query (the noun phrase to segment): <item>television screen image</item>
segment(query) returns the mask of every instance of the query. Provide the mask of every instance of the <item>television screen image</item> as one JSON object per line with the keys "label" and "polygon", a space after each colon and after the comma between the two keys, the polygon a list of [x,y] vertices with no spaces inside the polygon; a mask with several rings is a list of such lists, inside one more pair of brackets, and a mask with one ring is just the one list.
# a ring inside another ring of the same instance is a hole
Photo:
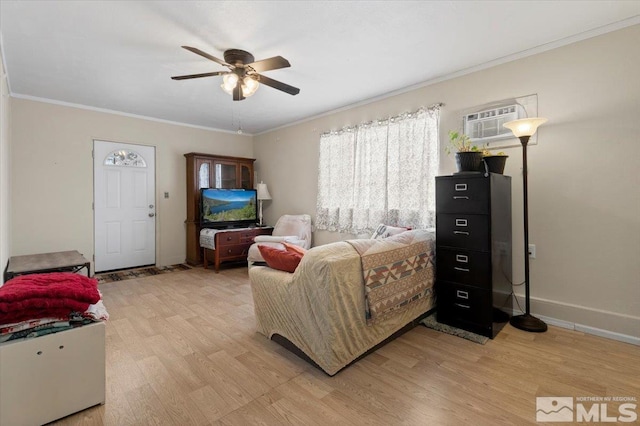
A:
{"label": "television screen image", "polygon": [[202,211],[202,222],[206,224],[236,224],[240,223],[249,224],[257,222],[257,212],[256,207],[257,201],[256,190],[228,189],[202,189],[201,195]]}

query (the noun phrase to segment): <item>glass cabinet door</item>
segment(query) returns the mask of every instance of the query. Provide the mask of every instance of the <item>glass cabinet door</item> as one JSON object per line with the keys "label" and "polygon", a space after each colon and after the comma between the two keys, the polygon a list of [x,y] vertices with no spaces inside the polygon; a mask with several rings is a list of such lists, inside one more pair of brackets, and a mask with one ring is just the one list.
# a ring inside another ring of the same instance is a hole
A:
{"label": "glass cabinet door", "polygon": [[232,189],[237,188],[237,178],[236,174],[237,166],[235,163],[229,163],[217,162],[214,164],[215,168],[214,174],[215,178],[215,187],[217,188]]}
{"label": "glass cabinet door", "polygon": [[211,181],[210,177],[211,173],[210,166],[210,162],[208,161],[198,160],[197,162],[198,168],[197,166],[198,174],[198,188],[211,188]]}
{"label": "glass cabinet door", "polygon": [[249,166],[244,164],[242,164],[238,167],[240,167],[240,178],[241,188],[244,189],[249,189],[253,187],[251,180],[252,179],[251,174],[252,176],[251,170]]}

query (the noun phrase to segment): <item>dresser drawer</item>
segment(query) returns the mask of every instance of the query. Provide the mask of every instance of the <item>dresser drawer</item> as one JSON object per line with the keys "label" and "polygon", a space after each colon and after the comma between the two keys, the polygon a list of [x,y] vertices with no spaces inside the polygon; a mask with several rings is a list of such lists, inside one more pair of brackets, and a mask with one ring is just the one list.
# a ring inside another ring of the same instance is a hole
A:
{"label": "dresser drawer", "polygon": [[436,191],[436,211],[439,213],[464,213],[485,214],[489,214],[490,184],[490,179],[480,178],[448,177],[446,178],[437,178]]}
{"label": "dresser drawer", "polygon": [[489,251],[490,245],[490,238],[489,215],[444,214],[438,214],[436,217],[436,239],[438,247],[445,246],[463,248],[471,250],[485,251]]}
{"label": "dresser drawer", "polygon": [[221,246],[240,244],[240,236],[241,238],[240,232],[227,232],[223,233],[219,233],[217,236],[216,247]]}
{"label": "dresser drawer", "polygon": [[256,235],[259,235],[256,231],[252,230],[246,230],[248,231],[243,231],[239,232],[239,237],[240,243],[253,243],[254,240]]}
{"label": "dresser drawer", "polygon": [[248,243],[252,244],[256,236],[261,235],[271,235],[272,228],[261,228],[257,228],[249,229],[237,232],[240,234],[240,243]]}
{"label": "dresser drawer", "polygon": [[248,253],[249,245],[245,244],[239,244],[237,245],[222,245],[217,248],[219,259],[220,261],[227,260],[233,258],[242,258],[242,257],[246,258]]}
{"label": "dresser drawer", "polygon": [[437,263],[436,268],[437,279],[465,284],[486,289],[491,289],[491,260],[489,252],[482,252],[459,249],[452,249],[440,247],[436,252]]}
{"label": "dresser drawer", "polygon": [[492,307],[491,290],[482,289],[444,281],[437,281],[437,298],[438,320],[443,322],[460,321],[468,323],[474,323],[483,326],[490,326],[492,323]]}

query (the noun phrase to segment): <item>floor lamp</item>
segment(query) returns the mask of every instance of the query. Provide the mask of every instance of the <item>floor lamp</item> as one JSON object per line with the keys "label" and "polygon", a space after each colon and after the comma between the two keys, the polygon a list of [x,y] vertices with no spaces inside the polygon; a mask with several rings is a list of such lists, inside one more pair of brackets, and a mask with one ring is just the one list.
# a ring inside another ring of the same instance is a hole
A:
{"label": "floor lamp", "polygon": [[548,120],[544,118],[526,118],[505,123],[503,126],[511,130],[515,136],[519,138],[522,145],[523,153],[523,200],[524,206],[523,210],[524,222],[524,243],[525,265],[525,300],[526,306],[525,313],[521,315],[513,316],[510,321],[511,325],[522,330],[532,332],[544,332],[548,329],[546,323],[530,314],[530,289],[529,266],[529,253],[528,248],[529,244],[528,227],[528,194],[527,171],[527,145],[530,138],[536,131],[538,127]]}
{"label": "floor lamp", "polygon": [[260,182],[257,187],[257,197],[259,204],[259,226],[263,226],[263,200],[271,200],[272,198],[268,190],[267,186],[264,182]]}

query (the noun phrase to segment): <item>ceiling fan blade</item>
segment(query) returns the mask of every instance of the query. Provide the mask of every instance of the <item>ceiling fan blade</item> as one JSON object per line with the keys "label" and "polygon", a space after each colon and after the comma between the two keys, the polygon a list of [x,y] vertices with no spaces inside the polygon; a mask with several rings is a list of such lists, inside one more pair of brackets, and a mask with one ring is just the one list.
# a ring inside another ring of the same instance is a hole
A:
{"label": "ceiling fan blade", "polygon": [[176,80],[182,80],[196,78],[206,77],[215,76],[219,75],[226,74],[226,72],[212,72],[208,73],[196,74],[189,75],[175,76],[171,77],[171,79]]}
{"label": "ceiling fan blade", "polygon": [[281,56],[278,56],[270,58],[253,62],[244,66],[246,67],[250,67],[256,72],[261,72],[278,69],[290,67],[289,61]]}
{"label": "ceiling fan blade", "polygon": [[245,99],[245,97],[243,96],[241,84],[237,84],[233,91],[233,100],[235,101],[239,101]]}
{"label": "ceiling fan blade", "polygon": [[198,49],[193,47],[187,46],[180,46],[183,48],[210,60],[218,63],[231,69],[232,69],[236,68],[234,66],[229,64],[224,61]]}
{"label": "ceiling fan blade", "polygon": [[253,74],[252,76],[257,78],[257,80],[261,83],[271,87],[282,91],[291,95],[297,95],[300,91],[300,89],[281,82],[267,77],[260,74]]}

